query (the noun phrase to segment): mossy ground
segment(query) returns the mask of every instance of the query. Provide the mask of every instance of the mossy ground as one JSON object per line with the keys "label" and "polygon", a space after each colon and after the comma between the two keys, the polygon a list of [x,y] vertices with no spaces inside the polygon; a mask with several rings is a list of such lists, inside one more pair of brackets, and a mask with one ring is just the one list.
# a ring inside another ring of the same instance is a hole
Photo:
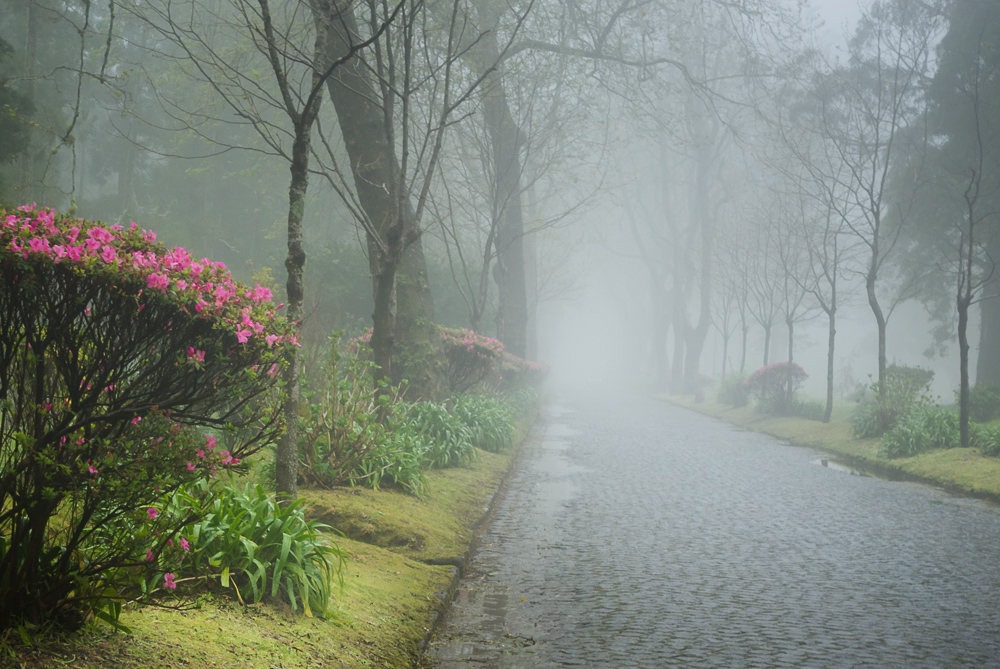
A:
{"label": "mossy ground", "polygon": [[689,397],[663,395],[661,399],[716,417],[743,428],[775,436],[799,445],[813,447],[842,458],[845,463],[881,476],[921,481],[956,492],[989,499],[1000,503],[1000,459],[982,456],[977,449],[954,449],[935,451],[908,458],[890,459],[878,455],[879,439],[856,439],[851,436],[850,415],[854,404],[835,405],[832,421],[828,424],[794,417],[768,417],[756,413],[750,408],[733,408],[708,400],[697,403]]}
{"label": "mossy ground", "polygon": [[[422,499],[389,488],[378,491],[356,488],[300,491],[310,504],[309,514],[344,532],[335,541],[348,555],[343,574],[344,587],[335,586],[331,620],[302,617],[286,607],[266,605],[245,607],[226,595],[203,596],[199,608],[185,611],[148,607],[128,609],[121,618],[133,634],[116,633],[104,624],[90,624],[77,633],[58,635],[30,629],[28,643],[14,630],[0,640],[0,667],[50,668],[63,665],[86,669],[107,668],[126,669],[211,667],[303,669],[321,667],[366,667],[393,668],[413,667],[421,644],[443,605],[442,594],[452,583],[453,567],[428,565],[426,561],[464,557],[473,538],[473,526],[481,517],[515,456],[513,451],[498,455],[484,452],[471,467],[430,471],[428,492]],[[521,424],[518,434],[523,438],[534,416]]]}

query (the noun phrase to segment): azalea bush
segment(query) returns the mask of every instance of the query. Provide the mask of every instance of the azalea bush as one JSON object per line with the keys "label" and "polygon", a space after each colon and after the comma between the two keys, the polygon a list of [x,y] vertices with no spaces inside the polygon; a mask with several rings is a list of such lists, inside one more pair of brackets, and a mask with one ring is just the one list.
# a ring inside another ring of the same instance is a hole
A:
{"label": "azalea bush", "polygon": [[497,339],[485,336],[468,329],[450,328],[440,328],[444,344],[445,355],[448,362],[448,376],[452,393],[463,393],[478,385],[485,383],[492,377],[499,376],[498,369],[503,363],[504,345]]}
{"label": "azalea bush", "polygon": [[808,376],[800,366],[792,362],[781,362],[768,365],[757,370],[743,383],[748,394],[754,401],[755,407],[759,412],[774,415],[794,415],[796,407],[795,394]]}
{"label": "azalea bush", "polygon": [[[30,205],[15,210],[0,209],[0,407],[0,628],[54,617],[71,624],[95,611],[114,616],[119,609],[123,574],[147,569],[168,543],[178,521],[153,513],[155,502],[176,488],[233,466],[281,434],[280,379],[288,348],[297,345],[292,328],[277,316],[267,288],[250,288],[234,281],[223,264],[193,257],[183,248],[168,249],[156,242],[154,232],[75,219]],[[154,535],[164,539],[150,547],[142,542]]]}

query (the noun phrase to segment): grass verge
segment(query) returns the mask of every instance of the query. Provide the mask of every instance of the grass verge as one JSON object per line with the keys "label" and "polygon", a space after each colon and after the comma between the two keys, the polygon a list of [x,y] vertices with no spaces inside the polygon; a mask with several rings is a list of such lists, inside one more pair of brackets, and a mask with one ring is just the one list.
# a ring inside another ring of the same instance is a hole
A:
{"label": "grass verge", "polygon": [[[310,504],[308,513],[343,532],[335,541],[350,555],[343,573],[344,587],[334,586],[334,617],[329,621],[295,615],[289,608],[267,605],[245,607],[226,595],[204,595],[197,609],[182,611],[151,607],[131,608],[124,612],[121,621],[133,631],[131,635],[120,634],[101,624],[90,624],[70,635],[29,628],[27,638],[12,630],[0,642],[0,667],[35,669],[64,666],[86,669],[126,669],[211,667],[241,669],[252,667],[292,669],[377,667],[387,669],[414,667],[423,644],[443,607],[456,572],[454,565],[464,560],[476,527],[517,454],[514,450],[499,454],[483,452],[470,467],[430,471],[427,496],[418,498],[399,491],[350,488],[299,491]],[[535,418],[534,412],[519,424],[517,444],[522,442]]]}
{"label": "grass verge", "polygon": [[715,417],[742,428],[774,436],[798,445],[816,448],[832,455],[845,464],[883,478],[918,481],[940,487],[956,493],[978,497],[1000,503],[1000,459],[982,456],[977,449],[952,449],[935,451],[908,458],[890,459],[878,456],[878,439],[856,439],[852,436],[848,410],[836,411],[830,424],[793,417],[773,417],[759,415],[750,408],[734,408],[708,400],[696,402],[691,397],[659,395],[659,399]]}

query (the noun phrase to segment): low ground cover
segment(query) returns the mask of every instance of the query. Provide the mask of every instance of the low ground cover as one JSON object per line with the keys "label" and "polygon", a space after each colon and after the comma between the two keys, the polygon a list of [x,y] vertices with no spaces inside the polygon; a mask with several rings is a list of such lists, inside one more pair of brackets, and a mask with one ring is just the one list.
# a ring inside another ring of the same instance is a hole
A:
{"label": "low ground cover", "polygon": [[[426,495],[418,497],[397,489],[341,488],[302,491],[310,517],[339,527],[346,536],[338,536],[337,545],[348,555],[343,572],[344,587],[334,584],[330,620],[295,615],[287,605],[240,605],[233,593],[203,597],[199,609],[182,611],[145,607],[125,610],[121,619],[134,632],[130,635],[116,633],[106,625],[88,625],[80,632],[60,637],[35,636],[25,644],[15,632],[3,640],[7,648],[0,660],[0,667],[40,668],[66,664],[87,669],[114,666],[124,669],[155,667],[170,669],[195,666],[216,667],[413,667],[421,643],[444,604],[440,595],[452,582],[453,566],[430,563],[466,555],[474,529],[515,456],[513,448],[498,454],[483,452],[470,467],[429,471]],[[520,443],[534,418],[533,412],[520,422],[516,439]]]}

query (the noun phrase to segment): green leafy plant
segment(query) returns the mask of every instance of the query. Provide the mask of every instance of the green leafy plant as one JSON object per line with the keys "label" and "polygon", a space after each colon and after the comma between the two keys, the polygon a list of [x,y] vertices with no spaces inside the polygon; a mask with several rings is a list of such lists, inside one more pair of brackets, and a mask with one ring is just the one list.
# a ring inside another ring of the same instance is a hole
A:
{"label": "green leafy plant", "polygon": [[514,441],[514,419],[509,405],[502,398],[479,395],[470,396],[460,395],[453,399],[452,414],[468,428],[472,442],[475,446],[487,451],[496,453],[511,447]]}
{"label": "green leafy plant", "polygon": [[195,581],[216,580],[222,588],[232,588],[241,602],[287,601],[294,610],[302,610],[307,616],[327,614],[331,593],[331,579],[341,576],[345,555],[329,538],[330,528],[322,523],[306,520],[301,499],[282,507],[262,486],[249,484],[242,487],[220,485],[212,486],[201,480],[175,492],[164,505],[164,515],[178,519],[194,516],[200,519],[181,527],[169,540],[170,550],[163,552],[157,563],[164,579],[163,589],[189,579]]}
{"label": "green leafy plant", "polygon": [[372,382],[370,352],[359,339],[350,340],[346,351],[339,347],[339,332],[331,338],[328,362],[324,370],[322,387],[308,394],[309,404],[299,426],[300,475],[305,484],[323,487],[342,485],[361,485],[377,488],[386,481],[420,495],[427,481],[422,466],[426,445],[419,435],[396,435],[387,426],[384,417],[391,413],[390,409],[399,392],[378,393]]}
{"label": "green leafy plant", "polygon": [[960,444],[958,415],[950,409],[933,406],[919,406],[904,415],[891,430],[884,434],[880,442],[879,454],[890,458],[909,457],[933,450],[955,448]]}
{"label": "green leafy plant", "polygon": [[852,432],[855,437],[862,438],[879,437],[893,428],[901,418],[911,410],[928,406],[930,402],[928,395],[929,385],[933,377],[933,372],[916,367],[908,367],[893,365],[887,368],[882,382],[874,382],[859,398],[857,407],[852,417]]}
{"label": "green leafy plant", "polygon": [[472,432],[461,419],[451,414],[444,405],[430,402],[417,402],[405,408],[393,426],[393,431],[416,435],[423,441],[425,448],[423,456],[428,466],[434,468],[465,466],[471,463],[476,457],[476,451],[472,439]]}
{"label": "green leafy plant", "polygon": [[1000,426],[989,425],[978,423],[970,423],[970,436],[971,446],[980,450],[982,455],[990,457],[1000,457]]}
{"label": "green leafy plant", "polygon": [[978,383],[970,389],[969,398],[970,419],[980,423],[985,423],[995,418],[1000,412],[1000,386],[987,383]]}

